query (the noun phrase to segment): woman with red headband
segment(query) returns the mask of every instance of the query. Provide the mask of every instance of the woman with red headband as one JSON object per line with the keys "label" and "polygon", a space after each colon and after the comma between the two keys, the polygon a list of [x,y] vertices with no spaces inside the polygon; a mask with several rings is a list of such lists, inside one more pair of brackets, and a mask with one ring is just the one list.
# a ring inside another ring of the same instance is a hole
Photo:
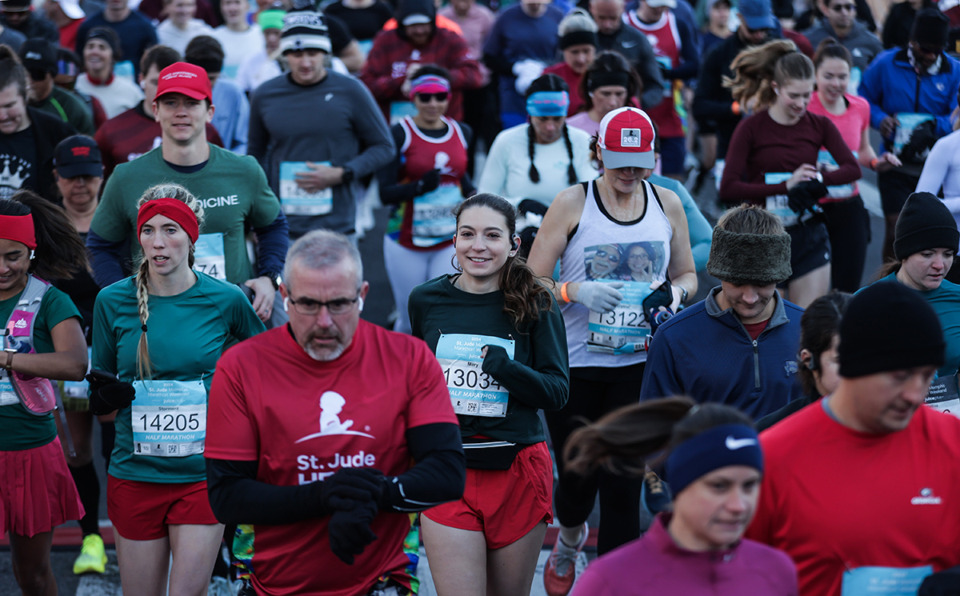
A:
{"label": "woman with red headband", "polygon": [[[81,380],[86,370],[86,348],[78,311],[67,295],[41,279],[68,278],[86,265],[84,245],[61,209],[29,191],[20,191],[9,200],[0,200],[0,317],[5,327],[0,365],[0,488],[0,537],[9,532],[14,573],[23,594],[45,594],[56,591],[56,582],[50,562],[53,527],[82,516],[83,509],[62,452],[53,416],[53,387],[48,379]],[[27,392],[39,391],[43,400],[32,400]]]}
{"label": "woman with red headband", "polygon": [[393,330],[405,333],[411,332],[407,306],[408,297],[415,286],[441,275],[454,273],[452,262],[455,252],[452,239],[456,230],[454,211],[466,196],[474,195],[475,189],[467,174],[468,152],[472,135],[470,128],[445,116],[451,89],[448,70],[434,65],[423,65],[412,82],[410,95],[417,112],[413,117],[407,116],[390,128],[397,150],[394,160],[378,172],[381,202],[395,206],[384,237],[384,261],[395,300],[397,315]]}
{"label": "woman with red headband", "polygon": [[[135,275],[102,290],[95,301],[90,406],[95,415],[116,410],[116,439],[108,473],[108,513],[115,530],[123,593],[160,596],[169,594],[205,594],[224,531],[209,507],[203,456],[206,421],[207,395],[215,364],[226,347],[263,331],[264,326],[239,288],[193,270],[194,248],[202,219],[202,206],[192,194],[177,184],[163,184],[149,188],[140,199],[137,226],[143,257]],[[171,552],[174,566],[168,570]]]}

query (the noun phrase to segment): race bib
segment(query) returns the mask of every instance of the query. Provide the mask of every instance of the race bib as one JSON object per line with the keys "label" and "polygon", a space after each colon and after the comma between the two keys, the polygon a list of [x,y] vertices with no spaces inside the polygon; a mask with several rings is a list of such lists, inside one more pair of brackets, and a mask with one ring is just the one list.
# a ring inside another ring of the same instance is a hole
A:
{"label": "race bib", "polygon": [[407,116],[413,117],[417,115],[417,110],[414,104],[409,101],[394,101],[390,103],[390,124],[391,126],[398,123]]}
{"label": "race bib", "polygon": [[200,381],[149,380],[135,382],[136,397],[132,405],[131,423],[133,434],[133,452],[135,456],[168,457],[182,457],[203,453],[206,426],[207,396],[204,384]]}
{"label": "race bib", "polygon": [[0,377],[0,406],[5,406],[19,403],[19,400],[13,388],[12,383],[8,375],[7,371],[3,371]]}
{"label": "race bib", "polygon": [[893,145],[893,153],[906,162],[911,163],[917,162],[921,164],[928,154],[932,144],[912,142],[915,130],[923,123],[933,121],[934,117],[930,114],[916,113],[896,113],[899,124],[894,134]]}
{"label": "race bib", "polygon": [[943,413],[951,414],[960,418],[960,391],[958,391],[958,376],[955,374],[948,376],[935,378],[930,386],[928,394],[925,400],[925,405]]}
{"label": "race bib", "polygon": [[454,410],[458,414],[491,417],[506,417],[509,391],[488,374],[482,371],[482,361],[481,352],[484,345],[495,345],[503,347],[510,359],[514,359],[515,341],[491,336],[463,334],[441,334],[437,345],[436,356],[441,366],[451,398]]}
{"label": "race bib", "polygon": [[588,326],[587,351],[621,355],[637,353],[646,349],[646,339],[650,332],[650,326],[642,308],[642,302],[651,292],[649,284],[642,282],[624,282],[623,288],[618,289],[624,298],[613,311],[602,313],[589,311]]}
{"label": "race bib", "polygon": [[[280,181],[279,188],[281,205],[286,215],[325,215],[331,213],[333,206],[333,199],[332,188],[328,188],[318,192],[310,193],[299,187],[296,182],[296,173],[309,171],[306,162],[280,162]],[[316,163],[329,166],[331,162],[316,162]]]}
{"label": "race bib", "polygon": [[[789,200],[787,195],[775,195],[766,197],[765,205],[766,209],[780,219],[782,224],[785,228],[791,226],[797,225],[799,221],[798,215],[789,207]],[[765,184],[771,185],[786,181],[793,175],[789,172],[765,173],[764,178]]]}
{"label": "race bib", "polygon": [[452,210],[463,200],[460,186],[449,185],[442,185],[435,190],[414,198],[413,205],[412,242],[416,247],[430,247],[451,239],[456,231],[456,218]]}
{"label": "race bib", "polygon": [[[849,183],[849,184],[830,186],[827,187],[828,193],[828,197],[835,199],[847,199],[853,196],[856,192],[856,183]],[[825,149],[821,149],[818,154],[818,169],[829,172],[839,169],[839,167],[832,155]],[[854,150],[853,154],[856,159],[858,154]]]}
{"label": "race bib", "polygon": [[841,596],[869,596],[873,595],[894,596],[915,596],[924,578],[933,573],[932,565],[909,568],[877,567],[862,567],[847,571],[843,573]]}
{"label": "race bib", "polygon": [[218,279],[225,280],[225,255],[223,237],[222,233],[200,234],[195,245],[195,253],[194,270],[201,272]]}

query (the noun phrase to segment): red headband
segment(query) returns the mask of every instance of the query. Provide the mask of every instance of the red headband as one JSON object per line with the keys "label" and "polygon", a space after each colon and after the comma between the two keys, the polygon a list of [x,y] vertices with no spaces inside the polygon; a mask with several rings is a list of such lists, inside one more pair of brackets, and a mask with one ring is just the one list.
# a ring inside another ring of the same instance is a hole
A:
{"label": "red headband", "polygon": [[162,215],[176,222],[188,235],[192,242],[196,243],[199,233],[199,228],[196,215],[191,208],[181,201],[173,198],[162,198],[148,201],[141,206],[138,213],[137,224],[138,235],[144,224],[156,215]]}
{"label": "red headband", "polygon": [[35,250],[37,246],[32,214],[20,215],[21,216],[0,215],[0,238],[11,240],[24,244],[31,250]]}

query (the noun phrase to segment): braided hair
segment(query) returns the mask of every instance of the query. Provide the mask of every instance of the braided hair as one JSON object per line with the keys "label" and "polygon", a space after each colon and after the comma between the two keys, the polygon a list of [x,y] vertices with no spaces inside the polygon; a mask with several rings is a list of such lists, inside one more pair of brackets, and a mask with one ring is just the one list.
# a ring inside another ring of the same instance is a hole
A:
{"label": "braided hair", "polygon": [[[146,379],[152,376],[147,335],[147,323],[150,314],[148,306],[149,290],[149,261],[143,256],[135,276],[138,311],[142,331],[137,350],[137,361],[138,373],[141,379]],[[171,198],[181,201],[191,208],[196,216],[198,222],[202,227],[203,219],[203,208],[199,200],[186,189],[178,184],[169,183],[156,185],[147,189],[140,198],[138,204],[138,209],[149,201],[164,198]],[[191,244],[188,259],[188,264],[192,269],[195,260],[193,243]],[[139,237],[139,229],[136,236]]]}
{"label": "braided hair", "polygon": [[[528,88],[526,95],[527,99],[534,93],[542,91],[564,91],[569,93],[569,88],[565,81],[557,75],[549,74],[540,77],[532,82]],[[540,175],[534,163],[536,135],[532,122],[528,127],[528,153],[530,160],[530,167],[528,173],[529,179],[534,183],[540,183]],[[574,185],[579,181],[573,163],[573,148],[569,136],[567,124],[564,120],[563,127],[563,136],[569,159],[567,171],[569,184]]]}

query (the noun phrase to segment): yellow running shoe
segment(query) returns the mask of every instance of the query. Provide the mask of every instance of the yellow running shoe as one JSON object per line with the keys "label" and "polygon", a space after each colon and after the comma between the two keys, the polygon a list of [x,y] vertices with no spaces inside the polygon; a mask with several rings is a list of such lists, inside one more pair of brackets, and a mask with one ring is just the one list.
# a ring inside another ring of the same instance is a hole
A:
{"label": "yellow running shoe", "polygon": [[83,538],[82,548],[73,566],[73,572],[78,575],[86,573],[104,573],[107,561],[107,557],[103,541],[100,535],[96,534],[89,534]]}

